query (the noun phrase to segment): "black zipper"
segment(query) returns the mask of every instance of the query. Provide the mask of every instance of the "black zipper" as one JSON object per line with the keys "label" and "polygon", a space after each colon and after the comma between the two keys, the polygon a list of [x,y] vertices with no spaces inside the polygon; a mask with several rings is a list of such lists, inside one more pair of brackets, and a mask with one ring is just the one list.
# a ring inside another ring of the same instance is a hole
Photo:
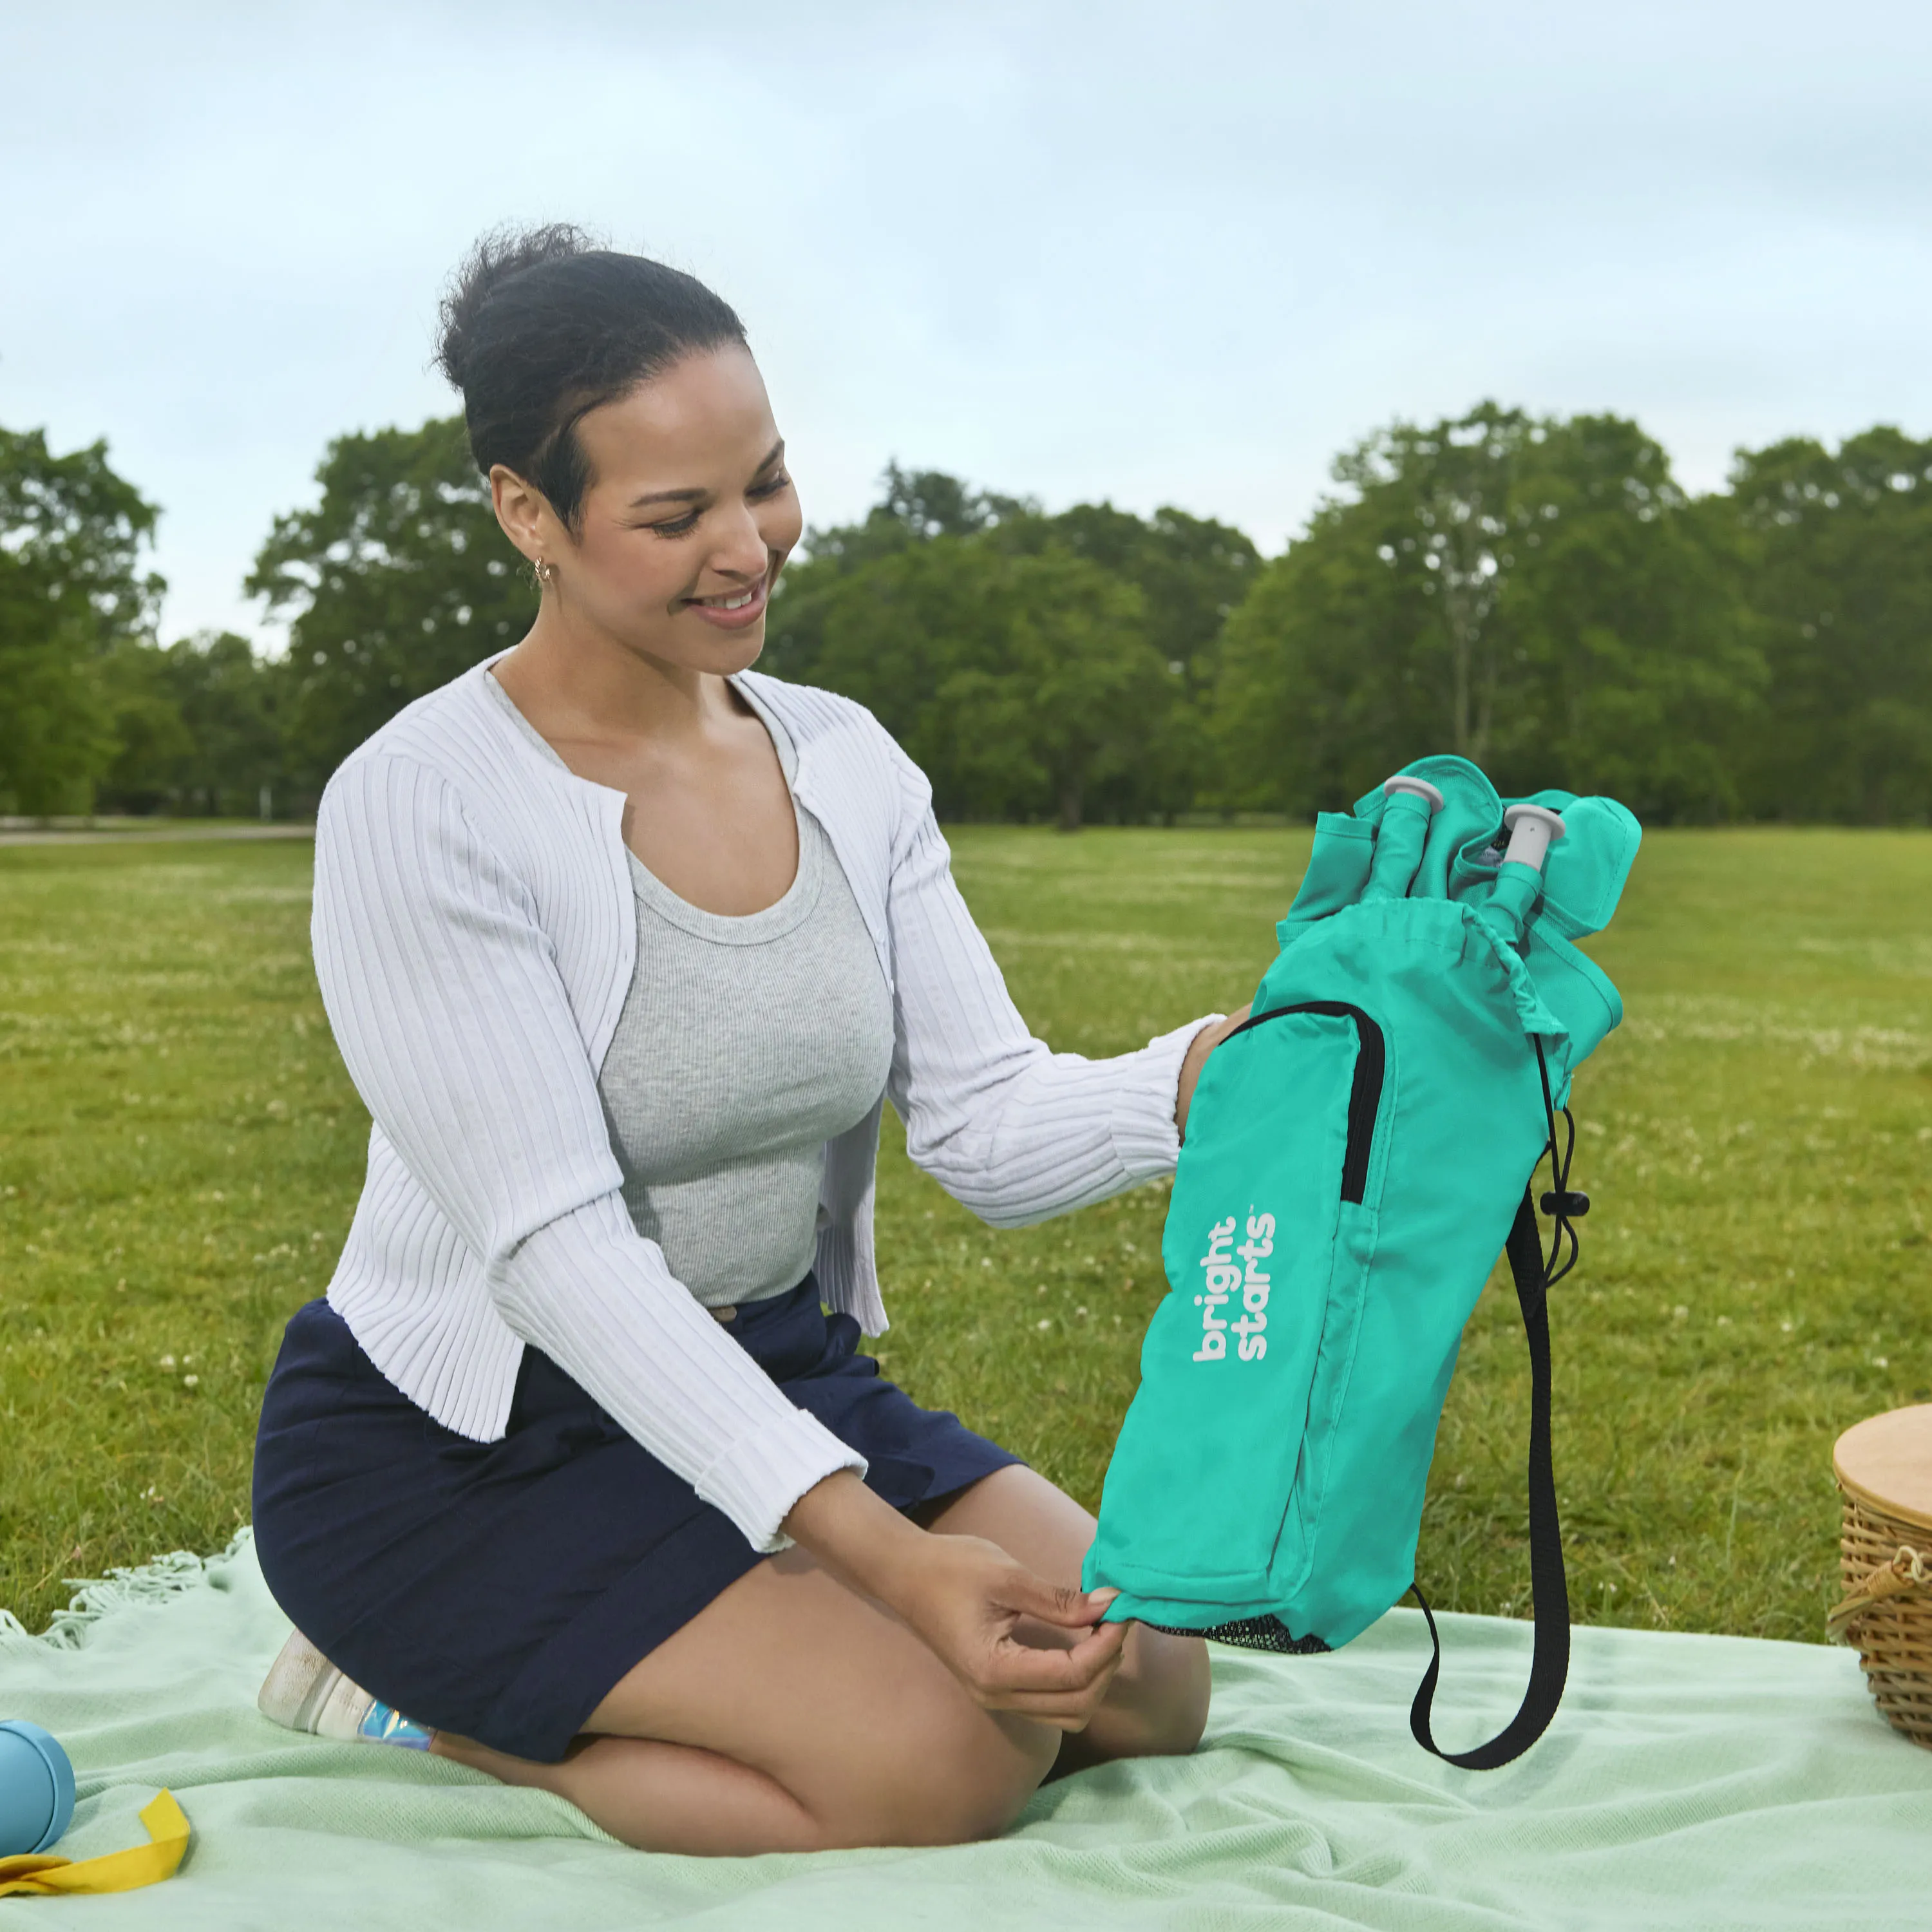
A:
{"label": "black zipper", "polygon": [[1290,1014],[1310,1013],[1349,1019],[1356,1028],[1358,1045],[1348,1106],[1340,1198],[1345,1202],[1360,1204],[1364,1198],[1374,1130],[1384,1081],[1386,1056],[1384,1036],[1378,1023],[1363,1010],[1348,1004],[1332,1001],[1309,1001],[1277,1008],[1250,1017],[1227,1036],[1231,1039],[1255,1027]]}

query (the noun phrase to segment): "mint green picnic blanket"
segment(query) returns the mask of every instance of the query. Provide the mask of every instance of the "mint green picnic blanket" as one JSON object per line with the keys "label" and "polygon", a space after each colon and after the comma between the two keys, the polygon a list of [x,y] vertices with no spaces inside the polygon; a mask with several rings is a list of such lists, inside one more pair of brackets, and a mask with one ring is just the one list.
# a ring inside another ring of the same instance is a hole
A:
{"label": "mint green picnic blanket", "polygon": [[[63,1740],[76,1764],[80,1803],[61,1852],[80,1858],[143,1840],[136,1813],[163,1786],[175,1792],[194,1829],[179,1875],[154,1888],[109,1898],[0,1900],[0,1923],[92,1926],[494,1931],[670,1925],[860,1932],[874,1928],[1068,1932],[1068,1928],[1895,1928],[1931,1923],[1932,1759],[1883,1725],[1845,1650],[1744,1640],[1580,1628],[1564,1708],[1539,1750],[1507,1769],[1477,1779],[1414,1750],[1408,1703],[1426,1642],[1418,1613],[1394,1610],[1344,1652],[1281,1658],[1215,1646],[1213,1710],[1204,1745],[1191,1758],[1112,1765],[1046,1786],[1005,1839],[968,1846],[708,1860],[641,1854],[610,1840],[566,1803],[400,1749],[325,1744],[281,1731],[257,1715],[255,1689],[289,1628],[266,1592],[245,1535],[220,1558],[174,1557],[94,1588],[43,1638],[0,1618],[0,1715],[30,1718]],[[1486,1734],[1515,1703],[1528,1660],[1529,1626],[1498,1618],[1444,1618],[1458,1666],[1437,1721],[1455,1741]]]}

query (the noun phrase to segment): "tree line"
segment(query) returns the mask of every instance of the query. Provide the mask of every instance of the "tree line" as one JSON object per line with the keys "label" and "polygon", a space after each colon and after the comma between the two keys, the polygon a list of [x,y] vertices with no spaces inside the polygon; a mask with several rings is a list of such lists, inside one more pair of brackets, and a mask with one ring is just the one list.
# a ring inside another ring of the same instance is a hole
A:
{"label": "tree line", "polygon": [[[1694,496],[1676,484],[1664,451],[1634,422],[1612,415],[1542,417],[1486,403],[1458,418],[1381,429],[1336,459],[1333,489],[1281,555],[1265,560],[1240,530],[1170,508],[1142,518],[1101,502],[1048,514],[1034,500],[976,490],[946,473],[888,470],[880,500],[860,523],[812,531],[772,601],[764,668],[851,694],[870,706],[932,776],[943,817],[1166,822],[1183,813],[1338,808],[1413,757],[1446,749],[1472,758],[1508,793],[1553,784],[1617,795],[1651,823],[1768,820],[1920,824],[1932,819],[1932,445],[1879,426],[1831,448],[1801,437],[1738,453],[1726,488]],[[142,562],[158,514],[93,446],[56,456],[40,433],[0,431],[0,811],[255,812],[265,788],[281,812],[308,810],[338,760],[404,704],[523,634],[537,601],[471,464],[460,419],[339,437],[318,470],[319,501],[275,519],[245,586],[289,626],[286,653],[268,659],[233,634],[157,640],[160,581]]]}

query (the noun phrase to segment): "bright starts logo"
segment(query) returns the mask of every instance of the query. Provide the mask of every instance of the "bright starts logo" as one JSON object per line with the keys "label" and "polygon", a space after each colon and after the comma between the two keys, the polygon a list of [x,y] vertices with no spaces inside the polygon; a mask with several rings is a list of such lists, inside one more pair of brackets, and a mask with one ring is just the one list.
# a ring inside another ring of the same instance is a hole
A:
{"label": "bright starts logo", "polygon": [[[1234,1216],[1213,1225],[1209,1232],[1208,1250],[1199,1264],[1203,1272],[1203,1292],[1193,1299],[1202,1312],[1201,1344],[1191,1358],[1197,1362],[1225,1359],[1229,1331],[1238,1337],[1237,1356],[1242,1362],[1263,1360],[1267,1346],[1264,1334],[1270,1276],[1259,1264],[1272,1254],[1276,1222],[1272,1214],[1256,1215],[1251,1207],[1246,1221],[1246,1240],[1238,1248],[1234,1245],[1238,1223]],[[1238,1292],[1245,1312],[1230,1322],[1221,1312]]]}

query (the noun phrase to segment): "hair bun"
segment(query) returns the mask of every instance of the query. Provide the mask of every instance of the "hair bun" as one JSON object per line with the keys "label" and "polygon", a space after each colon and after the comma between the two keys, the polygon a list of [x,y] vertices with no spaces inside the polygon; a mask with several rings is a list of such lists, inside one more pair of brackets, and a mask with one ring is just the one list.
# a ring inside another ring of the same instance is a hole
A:
{"label": "hair bun", "polygon": [[743,324],[730,307],[692,275],[646,257],[610,251],[574,225],[561,224],[490,232],[473,246],[448,285],[442,304],[436,362],[461,394],[470,451],[484,477],[500,465],[536,488],[573,532],[592,476],[575,426],[590,410],[620,398],[686,356],[746,340]]}
{"label": "hair bun", "polygon": [[506,226],[487,233],[476,243],[458,268],[440,304],[438,344],[434,362],[452,384],[460,391],[466,387],[477,320],[496,293],[508,283],[528,270],[596,250],[596,240],[574,224],[559,223],[524,229]]}

